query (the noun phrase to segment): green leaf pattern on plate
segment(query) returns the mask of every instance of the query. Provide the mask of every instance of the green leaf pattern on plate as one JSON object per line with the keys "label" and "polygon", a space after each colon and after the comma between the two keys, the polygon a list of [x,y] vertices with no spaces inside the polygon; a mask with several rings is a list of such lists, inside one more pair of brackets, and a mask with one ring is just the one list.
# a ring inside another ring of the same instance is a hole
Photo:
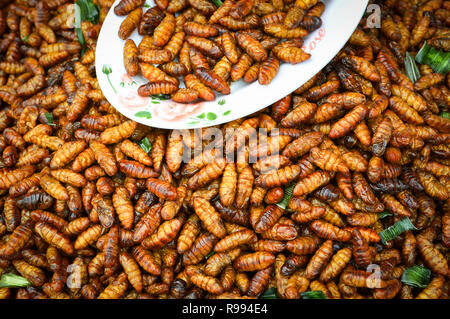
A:
{"label": "green leaf pattern on plate", "polygon": [[[192,116],[188,118],[189,122],[186,123],[186,125],[196,125],[202,122],[214,121],[218,119],[219,116],[227,116],[231,114],[232,110],[228,110],[218,113],[212,112],[204,112],[196,116]],[[161,100],[162,101],[170,100],[170,95],[162,94],[150,95],[151,100],[150,101],[151,104],[161,104]],[[113,72],[112,68],[108,64],[104,64],[102,68],[102,73],[105,74],[111,87],[117,95],[116,90],[110,79],[109,75]],[[152,119],[152,114],[148,111],[138,111],[133,115],[139,118]],[[131,83],[127,83],[122,81],[118,83],[121,88],[125,88],[125,86],[135,86],[137,85],[136,81],[132,81]],[[226,104],[226,100],[222,98],[216,103],[221,106]]]}
{"label": "green leaf pattern on plate", "polygon": [[106,64],[104,64],[102,68],[102,74],[103,72],[106,76],[111,87],[117,95],[117,92],[112,83],[109,76],[112,72],[112,70],[110,66]]}
{"label": "green leaf pattern on plate", "polygon": [[134,114],[137,117],[145,118],[147,119],[151,119],[152,117],[151,113],[148,111],[140,111]]}

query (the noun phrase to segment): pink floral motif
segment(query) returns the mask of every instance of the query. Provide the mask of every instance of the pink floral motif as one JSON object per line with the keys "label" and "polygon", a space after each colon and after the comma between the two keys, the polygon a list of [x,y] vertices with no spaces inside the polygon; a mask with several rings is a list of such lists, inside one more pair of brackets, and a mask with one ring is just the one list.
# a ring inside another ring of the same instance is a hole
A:
{"label": "pink floral motif", "polygon": [[126,73],[122,75],[121,79],[123,83],[127,84],[131,84],[133,80],[132,79],[127,73]]}
{"label": "pink floral motif", "polygon": [[136,90],[128,89],[126,90],[121,90],[118,95],[118,100],[120,104],[126,108],[134,110],[145,106],[148,104],[150,99],[146,97],[139,96]]}
{"label": "pink floral motif", "polygon": [[165,120],[171,122],[179,121],[197,113],[200,112],[203,107],[203,102],[192,104],[184,104],[178,103],[171,101],[166,102],[168,103],[163,103],[155,105],[152,112],[154,116]]}
{"label": "pink floral motif", "polygon": [[134,110],[145,106],[149,104],[150,98],[146,97],[139,96],[137,92],[135,87],[129,85],[133,83],[133,79],[125,72],[121,77],[121,81],[125,84],[118,94],[118,100],[120,104],[124,107],[128,109]]}

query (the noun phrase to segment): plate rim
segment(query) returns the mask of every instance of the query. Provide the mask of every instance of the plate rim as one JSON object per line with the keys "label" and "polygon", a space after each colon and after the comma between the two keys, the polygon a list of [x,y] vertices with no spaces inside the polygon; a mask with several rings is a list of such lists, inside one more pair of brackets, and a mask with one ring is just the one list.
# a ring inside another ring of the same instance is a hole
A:
{"label": "plate rim", "polygon": [[[196,125],[188,125],[186,119],[175,122],[168,122],[161,119],[151,118],[149,123],[149,119],[140,118],[131,113],[136,112],[125,109],[125,107],[117,107],[110,100],[110,94],[104,94],[109,91],[108,88],[103,80],[99,80],[103,74],[102,70],[104,63],[102,63],[100,58],[97,58],[98,54],[102,51],[102,46],[98,44],[104,33],[108,32],[105,27],[104,29],[105,23],[110,15],[114,16],[113,7],[121,0],[116,0],[108,12],[99,34],[96,47],[95,56],[95,67],[97,79],[101,90],[105,98],[112,106],[116,110],[124,116],[143,125],[163,129],[189,129],[204,128],[219,125],[233,121],[237,119],[246,117],[258,112],[267,107],[296,90],[299,87],[311,79],[316,74],[322,70],[336,55],[348,41],[354,31],[358,26],[366,10],[369,0],[352,0],[351,6],[360,5],[361,11],[356,17],[360,17],[353,23],[351,23],[351,31],[342,38],[342,36],[339,40],[345,39],[341,45],[334,46],[334,50],[327,54],[330,58],[315,62],[314,69],[318,65],[317,72],[313,74],[309,77],[300,81],[293,81],[294,85],[288,85],[277,91],[277,94],[271,94],[275,97],[267,97],[264,103],[264,106],[257,106],[253,107],[251,112],[247,112],[244,115],[239,112],[235,112],[228,116],[222,116],[210,121],[200,122]],[[242,94],[253,93],[239,90],[233,94],[224,96],[216,94],[216,100],[209,102],[200,101],[203,103],[207,104],[206,108],[213,103],[219,104],[220,107],[219,101],[228,97],[236,98],[237,95],[238,99]],[[249,84],[243,84],[246,86],[256,85],[260,87],[270,87],[278,77],[275,77],[274,81],[267,86],[260,85],[257,81]],[[308,38],[313,37],[320,30],[324,28],[322,27],[307,36]],[[280,68],[292,67],[292,65],[283,62]],[[284,75],[283,80],[279,80],[274,83],[286,83],[285,77]],[[241,107],[241,105],[234,105],[230,107],[235,109]],[[326,3],[339,0],[321,0]],[[147,0],[146,2],[154,3],[154,0]],[[146,106],[141,108],[143,110],[148,107],[149,101]],[[303,63],[300,63],[294,66],[300,67]],[[162,121],[162,125],[158,123],[158,120]],[[273,86],[270,90],[271,91],[275,90]],[[125,42],[125,40],[118,38],[121,41]],[[204,114],[209,110],[204,110]],[[199,114],[193,114],[194,117]],[[312,57],[315,56],[313,52]],[[119,18],[123,17],[115,16]],[[136,29],[133,33],[136,33]],[[245,101],[243,103],[245,106]]]}

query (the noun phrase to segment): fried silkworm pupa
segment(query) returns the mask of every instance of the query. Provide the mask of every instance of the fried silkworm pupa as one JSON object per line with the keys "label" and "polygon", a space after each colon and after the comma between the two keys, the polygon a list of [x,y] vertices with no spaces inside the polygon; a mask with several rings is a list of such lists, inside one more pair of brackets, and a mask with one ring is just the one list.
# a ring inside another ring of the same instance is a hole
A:
{"label": "fried silkworm pupa", "polygon": [[123,40],[127,39],[138,25],[141,19],[142,15],[142,8],[136,8],[130,13],[128,15],[125,20],[124,19],[120,26],[118,33],[119,37]]}
{"label": "fried silkworm pupa", "polygon": [[168,182],[161,180],[153,178],[148,178],[146,183],[147,187],[147,189],[156,195],[161,199],[174,200],[177,198],[177,193],[176,188],[169,184]]}
{"label": "fried silkworm pupa", "polygon": [[230,94],[230,89],[227,83],[220,78],[220,77],[211,71],[207,69],[203,68],[198,68],[194,70],[194,72],[197,78],[205,85],[225,95]]}
{"label": "fried silkworm pupa", "polygon": [[277,58],[270,56],[267,59],[262,62],[259,71],[258,78],[258,82],[262,85],[269,85],[277,73],[279,69],[280,65],[280,61]]}
{"label": "fried silkworm pupa", "polygon": [[249,35],[249,34],[241,32],[237,32],[235,35],[238,45],[245,50],[246,53],[256,61],[261,62],[267,59],[267,53],[266,51],[259,41],[258,41]]}
{"label": "fried silkworm pupa", "polygon": [[138,94],[142,96],[148,96],[160,94],[169,94],[173,93],[178,90],[178,85],[175,84],[171,82],[156,82],[152,83],[149,83],[142,85],[138,88]]}
{"label": "fried silkworm pupa", "polygon": [[205,225],[206,229],[219,238],[223,238],[226,234],[226,230],[223,224],[223,222],[219,214],[214,208],[214,207],[210,205],[208,201],[200,197],[194,197],[194,206],[195,212],[199,217]]}
{"label": "fried silkworm pupa", "polygon": [[136,45],[132,39],[128,39],[125,43],[124,48],[123,55],[124,53],[124,65],[128,75],[133,76],[137,75],[139,71],[139,61],[138,57],[139,51]]}
{"label": "fried silkworm pupa", "polygon": [[233,263],[234,268],[238,271],[250,271],[261,270],[266,268],[275,262],[275,257],[273,254],[266,252],[257,252],[239,256]]}

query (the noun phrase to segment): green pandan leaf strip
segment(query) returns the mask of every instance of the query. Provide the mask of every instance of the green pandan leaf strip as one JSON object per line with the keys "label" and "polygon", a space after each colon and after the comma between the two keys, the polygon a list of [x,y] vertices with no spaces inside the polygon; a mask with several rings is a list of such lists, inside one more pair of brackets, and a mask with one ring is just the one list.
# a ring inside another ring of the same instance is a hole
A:
{"label": "green pandan leaf strip", "polygon": [[162,94],[155,94],[157,95],[152,95],[151,98],[154,99],[162,101],[162,100],[166,100],[170,99],[170,95]]}
{"label": "green pandan leaf strip", "polygon": [[430,281],[431,273],[431,271],[427,268],[416,265],[413,266],[405,269],[402,275],[401,280],[402,282],[406,284],[414,287],[423,288],[427,287]]}
{"label": "green pandan leaf strip", "polygon": [[210,258],[214,253],[214,250],[213,250],[209,252],[205,257],[206,260]]}
{"label": "green pandan leaf strip", "polygon": [[220,0],[210,0],[214,5],[218,7],[222,6],[223,2]]}
{"label": "green pandan leaf strip", "polygon": [[26,287],[31,286],[31,283],[25,278],[21,276],[17,275],[13,273],[4,273],[0,278],[0,288],[13,288]]}
{"label": "green pandan leaf strip", "polygon": [[430,66],[435,72],[443,74],[447,74],[450,70],[450,52],[442,51],[428,45],[425,41],[422,47],[417,54],[415,58],[415,61],[421,64],[426,64]]}
{"label": "green pandan leaf strip", "polygon": [[80,16],[82,21],[89,21],[93,23],[93,24],[97,24],[99,20],[100,14],[100,7],[92,2],[92,0],[80,0],[76,1],[76,5],[78,5],[80,9]]}
{"label": "green pandan leaf strip", "polygon": [[259,298],[260,299],[278,299],[277,293],[277,289],[275,287],[271,287],[265,291]]}
{"label": "green pandan leaf strip", "polygon": [[48,122],[47,124],[50,125],[55,125],[53,121],[54,121],[53,116],[53,114],[51,113],[46,113],[48,112],[44,113],[45,116]]}
{"label": "green pandan leaf strip", "polygon": [[398,236],[404,232],[410,230],[415,230],[417,229],[412,223],[408,217],[405,217],[386,229],[385,229],[379,233],[382,243],[386,245],[388,241],[395,239]]}
{"label": "green pandan leaf strip", "polygon": [[146,136],[145,138],[144,138],[139,142],[139,146],[147,153],[151,153],[150,152],[152,148],[152,146],[150,142]]}
{"label": "green pandan leaf strip", "polygon": [[304,299],[328,299],[325,294],[321,291],[307,291],[300,294],[303,300]]}
{"label": "green pandan leaf strip", "polygon": [[404,63],[405,63],[405,67],[406,73],[409,79],[414,83],[421,77],[420,72],[417,65],[415,61],[412,57],[409,52],[406,52],[406,55]]}
{"label": "green pandan leaf strip", "polygon": [[448,112],[444,112],[446,111],[442,112],[441,115],[440,113],[441,117],[448,119],[450,119],[450,113]]}
{"label": "green pandan leaf strip", "polygon": [[382,219],[390,216],[394,216],[388,211],[385,211],[383,212],[378,215],[378,219]]}
{"label": "green pandan leaf strip", "polygon": [[295,183],[292,183],[292,184],[284,189],[284,195],[282,199],[279,203],[275,204],[282,209],[286,209],[293,195],[293,190],[295,186]]}

